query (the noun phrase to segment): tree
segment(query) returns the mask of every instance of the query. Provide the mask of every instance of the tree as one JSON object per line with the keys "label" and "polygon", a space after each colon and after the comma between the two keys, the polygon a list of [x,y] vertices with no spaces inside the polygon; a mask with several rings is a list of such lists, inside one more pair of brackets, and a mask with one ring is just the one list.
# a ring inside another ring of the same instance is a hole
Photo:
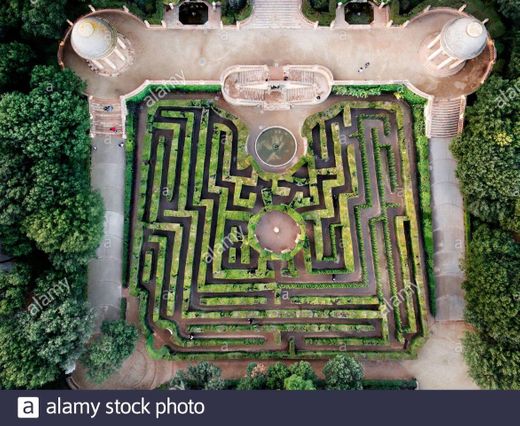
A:
{"label": "tree", "polygon": [[48,253],[58,252],[75,253],[93,253],[98,246],[103,233],[102,227],[104,214],[103,203],[99,194],[88,192],[83,192],[62,201],[54,210],[48,211],[41,210],[27,217],[24,223],[25,229],[40,249]]}
{"label": "tree", "polygon": [[30,268],[23,264],[18,264],[10,271],[0,271],[0,316],[9,316],[14,314],[23,307],[24,301],[31,279]]}
{"label": "tree", "polygon": [[507,71],[508,76],[512,79],[516,79],[520,78],[520,31],[518,29],[512,33],[511,40],[511,50],[510,48],[511,54],[510,59]]}
{"label": "tree", "polygon": [[286,380],[291,374],[288,367],[284,364],[280,362],[276,362],[278,363],[273,364],[268,368],[267,373],[267,378],[266,383],[267,389],[276,390],[282,390],[284,387],[285,378]]}
{"label": "tree", "polygon": [[470,242],[465,264],[466,274],[466,280],[463,285],[465,290],[466,306],[466,316],[469,322],[490,339],[503,344],[520,346],[520,245],[516,243],[510,234],[504,231],[494,229],[482,223],[474,232]]}
{"label": "tree", "polygon": [[516,20],[520,19],[520,3],[516,0],[497,0],[501,13],[508,18],[512,20]]}
{"label": "tree", "polygon": [[28,45],[18,42],[13,42],[11,43],[0,43],[0,92],[1,92],[11,89],[19,89],[25,87],[31,68],[31,64],[35,56],[32,50]]}
{"label": "tree", "polygon": [[67,0],[25,0],[22,12],[22,27],[25,34],[37,38],[41,37],[45,38],[58,40],[62,37],[64,28],[67,18],[66,10]]}
{"label": "tree", "polygon": [[315,386],[312,380],[305,380],[300,376],[294,374],[284,380],[284,390],[316,390]]}
{"label": "tree", "polygon": [[29,389],[35,389],[39,388],[45,384],[56,379],[60,373],[58,365],[50,364],[43,358],[39,356],[39,349],[32,346],[27,340],[20,327],[18,318],[10,318],[0,321],[0,387],[4,389],[22,388]]}
{"label": "tree", "polygon": [[300,361],[291,365],[289,368],[291,374],[299,376],[306,381],[310,380],[314,385],[317,381],[317,377],[310,363],[306,361]]}
{"label": "tree", "polygon": [[323,370],[326,382],[327,389],[332,390],[362,390],[362,380],[364,376],[362,367],[356,360],[345,354],[341,354],[328,361]]}
{"label": "tree", "polygon": [[520,102],[515,98],[519,95],[512,87],[520,87],[520,80],[509,81],[498,77],[492,77],[478,93],[476,104],[468,109],[467,118],[468,124],[463,135],[454,141],[451,148],[457,161],[457,173],[469,212],[484,221],[499,224],[505,228],[516,232],[520,231],[520,169],[517,162],[520,157]]}
{"label": "tree", "polygon": [[266,389],[267,383],[267,370],[264,364],[249,363],[248,368],[247,366],[246,376],[240,379],[239,383],[237,387],[238,390],[259,390]]}
{"label": "tree", "polygon": [[310,0],[311,7],[318,11],[329,11],[330,0]]}
{"label": "tree", "polygon": [[221,376],[221,369],[205,361],[188,367],[186,371],[181,370],[177,372],[176,376],[170,383],[171,388],[195,390],[221,390],[225,388],[225,383]]}
{"label": "tree", "polygon": [[247,3],[247,0],[227,0],[227,3],[231,9],[235,11],[239,11],[245,7]]}
{"label": "tree", "polygon": [[[85,303],[68,298],[62,303],[58,302],[39,310],[36,314],[25,312],[21,315],[20,320],[26,338],[38,352],[39,356],[44,359],[50,364],[58,366],[61,370],[66,370],[73,366],[82,352],[85,344],[90,337],[92,329],[92,314]],[[51,300],[53,295],[47,295]]]}
{"label": "tree", "polygon": [[116,321],[107,321],[103,322],[101,329],[102,334],[95,339],[90,345],[82,357],[81,360],[87,369],[87,377],[95,383],[101,383],[107,379],[110,375],[120,368],[124,360],[130,356],[134,350],[138,339],[138,333],[136,328],[122,320]]}
{"label": "tree", "polygon": [[67,299],[63,302],[56,301],[35,311],[22,311],[11,317],[2,319],[0,323],[0,385],[4,388],[38,388],[49,382],[54,380],[63,372],[73,366],[83,349],[86,341],[90,337],[91,315],[85,304],[72,299]]}
{"label": "tree", "polygon": [[[31,85],[32,89],[29,94],[9,93],[0,98],[0,177],[5,184],[0,187],[0,237],[7,252],[14,254],[29,254],[32,243],[46,253],[56,257],[59,264],[85,264],[98,245],[102,234],[103,210],[101,198],[90,190],[89,164],[90,150],[88,107],[82,93],[84,84],[71,71],[60,71],[53,67],[38,67],[32,71]],[[69,258],[70,254],[77,255],[78,263]]]}
{"label": "tree", "polygon": [[463,342],[464,346],[464,357],[469,369],[470,375],[480,387],[487,389],[516,390],[520,390],[520,346],[508,346],[492,340],[480,333],[477,332],[467,333]]}
{"label": "tree", "polygon": [[19,27],[21,22],[21,12],[22,8],[23,0],[4,0],[4,1],[0,10],[0,31],[3,29],[7,29]]}

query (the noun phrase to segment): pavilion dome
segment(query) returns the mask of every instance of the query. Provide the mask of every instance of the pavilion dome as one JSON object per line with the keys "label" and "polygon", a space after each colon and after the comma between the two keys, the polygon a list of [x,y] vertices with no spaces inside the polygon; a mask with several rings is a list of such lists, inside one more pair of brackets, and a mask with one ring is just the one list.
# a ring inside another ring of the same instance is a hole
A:
{"label": "pavilion dome", "polygon": [[470,60],[480,55],[486,47],[488,37],[488,33],[484,24],[478,20],[473,18],[466,17],[456,19],[446,24],[442,31],[441,44],[445,52],[449,55],[460,60]]}
{"label": "pavilion dome", "polygon": [[101,59],[110,55],[116,47],[117,41],[117,32],[108,22],[103,19],[95,17],[90,17],[79,20],[74,26],[71,35],[71,40],[72,46],[76,53],[83,58],[89,60]]}

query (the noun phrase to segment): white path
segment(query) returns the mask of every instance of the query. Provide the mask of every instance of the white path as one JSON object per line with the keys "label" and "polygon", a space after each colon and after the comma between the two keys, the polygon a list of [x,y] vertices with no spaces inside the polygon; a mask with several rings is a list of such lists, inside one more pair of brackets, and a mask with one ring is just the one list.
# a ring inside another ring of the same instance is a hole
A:
{"label": "white path", "polygon": [[98,327],[103,319],[118,319],[120,315],[120,306],[122,282],[122,266],[124,215],[124,187],[125,165],[125,150],[118,145],[124,141],[118,137],[109,135],[100,135],[92,139],[93,151],[92,157],[91,172],[92,187],[100,192],[104,201],[105,209],[104,237],[94,259],[89,263],[88,274],[88,300],[95,309],[96,313],[96,324]]}
{"label": "white path", "polygon": [[430,155],[433,217],[433,229],[435,246],[434,269],[436,278],[437,308],[436,321],[462,320],[464,315],[464,295],[461,285],[464,279],[464,274],[461,268],[461,262],[464,257],[465,249],[464,204],[455,172],[456,163],[449,149],[451,138],[431,138],[430,143]]}

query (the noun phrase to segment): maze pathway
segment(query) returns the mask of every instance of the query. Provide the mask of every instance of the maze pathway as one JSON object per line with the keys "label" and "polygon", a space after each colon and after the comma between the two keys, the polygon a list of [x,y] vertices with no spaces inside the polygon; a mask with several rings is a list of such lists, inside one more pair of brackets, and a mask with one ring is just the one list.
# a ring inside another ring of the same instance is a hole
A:
{"label": "maze pathway", "polygon": [[[134,230],[131,280],[140,294],[145,322],[153,335],[154,347],[177,355],[203,353],[237,357],[254,354],[270,357],[313,356],[341,351],[372,353],[405,351],[418,338],[425,334],[427,313],[423,255],[418,223],[415,158],[410,126],[410,112],[403,102],[386,102],[379,108],[369,107],[369,103],[339,102],[328,110],[307,119],[303,130],[310,144],[308,154],[288,173],[277,175],[263,173],[245,153],[247,130],[239,119],[216,107],[208,99],[199,101],[165,100],[148,109],[148,131],[139,141]],[[275,207],[285,209],[303,218],[306,240],[294,258],[279,258],[255,247],[251,223],[255,215]]]}

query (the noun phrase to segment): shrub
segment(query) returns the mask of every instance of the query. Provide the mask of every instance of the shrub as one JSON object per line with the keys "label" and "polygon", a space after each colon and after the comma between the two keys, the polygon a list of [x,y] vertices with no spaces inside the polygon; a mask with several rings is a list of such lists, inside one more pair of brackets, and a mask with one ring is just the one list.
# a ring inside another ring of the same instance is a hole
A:
{"label": "shrub", "polygon": [[504,345],[511,345],[520,346],[520,245],[506,232],[499,230],[493,229],[486,225],[480,225],[474,232],[470,243],[466,261],[466,280],[463,284],[466,300],[466,317],[478,330],[493,340]]}
{"label": "shrub", "polygon": [[266,389],[267,383],[267,375],[265,365],[261,364],[251,363],[247,366],[246,376],[240,380],[237,389],[240,390],[257,390]]}
{"label": "shrub", "polygon": [[312,380],[306,380],[299,376],[294,374],[284,380],[284,390],[316,390],[315,386]]}
{"label": "shrub", "polygon": [[280,390],[284,388],[284,382],[291,374],[288,367],[284,363],[278,362],[269,367],[267,371],[267,382],[266,380],[267,389],[276,390]]}
{"label": "shrub", "polygon": [[221,390],[225,388],[225,383],[221,376],[221,369],[205,361],[188,367],[186,371],[181,370],[177,372],[176,376],[170,383],[170,388],[197,390]]}
{"label": "shrub", "polygon": [[289,368],[290,374],[299,376],[305,380],[310,380],[314,383],[318,382],[317,381],[317,377],[310,363],[306,361],[299,361],[298,363],[292,364]]}
{"label": "shrub", "polygon": [[101,326],[102,335],[92,342],[82,358],[83,363],[87,369],[87,377],[95,383],[102,383],[113,373],[120,368],[124,360],[130,356],[134,350],[138,337],[137,329],[133,326],[121,320],[115,321],[105,321]]}
{"label": "shrub", "polygon": [[362,390],[362,380],[364,375],[362,367],[358,362],[351,357],[343,353],[328,361],[323,370],[325,378],[327,390]]}
{"label": "shrub", "polygon": [[468,333],[463,341],[464,347],[464,357],[469,369],[469,374],[480,387],[487,389],[516,390],[520,390],[520,346],[514,346],[504,345],[491,339],[480,333]]}

